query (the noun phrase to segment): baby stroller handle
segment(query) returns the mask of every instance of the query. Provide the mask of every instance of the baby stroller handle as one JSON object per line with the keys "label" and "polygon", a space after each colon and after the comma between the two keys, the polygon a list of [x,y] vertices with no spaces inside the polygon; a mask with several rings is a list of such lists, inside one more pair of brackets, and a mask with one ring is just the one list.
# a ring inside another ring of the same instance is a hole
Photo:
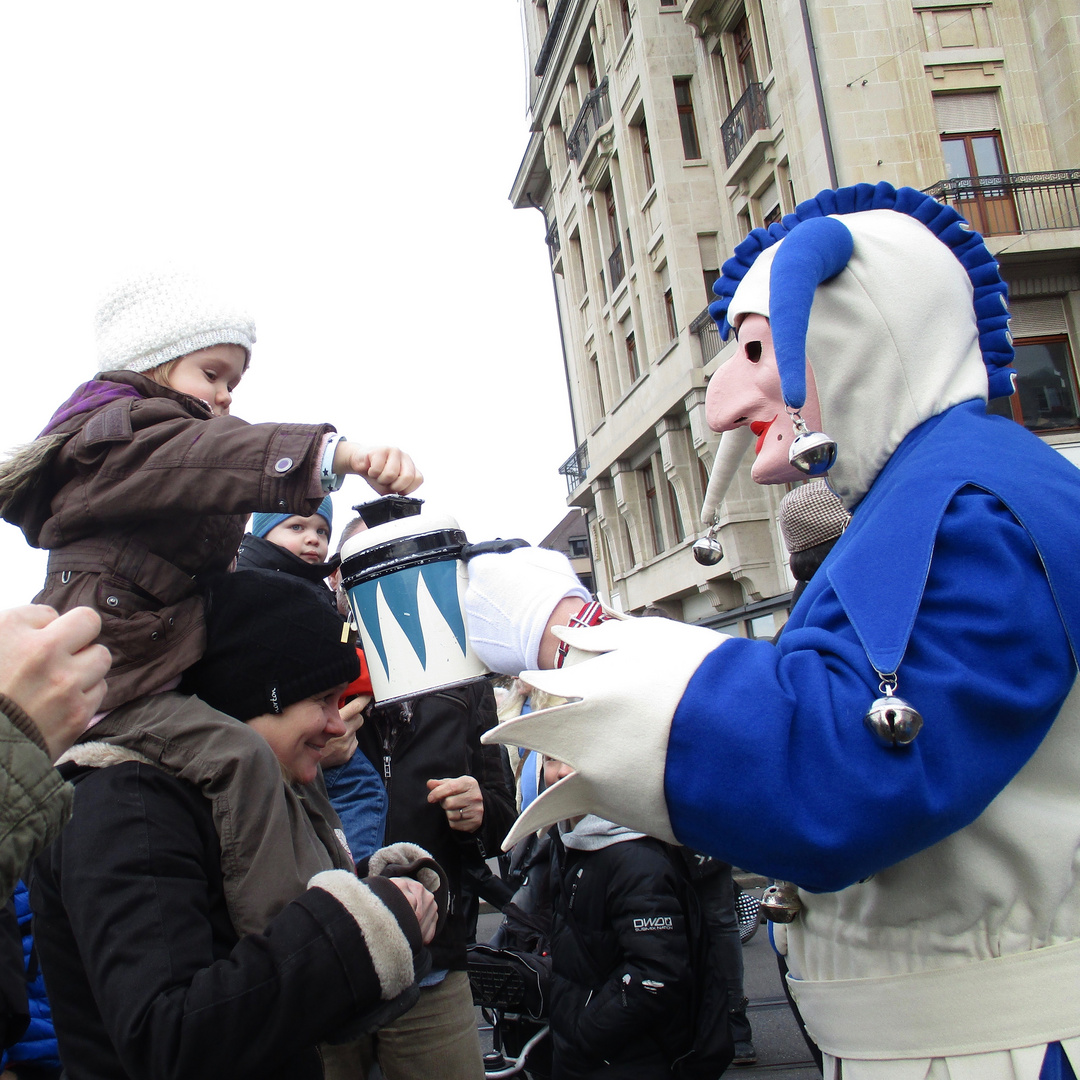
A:
{"label": "baby stroller handle", "polygon": [[506,1067],[485,1072],[486,1080],[499,1080],[516,1075],[525,1068],[529,1054],[538,1043],[549,1034],[549,1026],[545,1024],[542,1028],[535,1033],[523,1046],[519,1055],[510,1062]]}

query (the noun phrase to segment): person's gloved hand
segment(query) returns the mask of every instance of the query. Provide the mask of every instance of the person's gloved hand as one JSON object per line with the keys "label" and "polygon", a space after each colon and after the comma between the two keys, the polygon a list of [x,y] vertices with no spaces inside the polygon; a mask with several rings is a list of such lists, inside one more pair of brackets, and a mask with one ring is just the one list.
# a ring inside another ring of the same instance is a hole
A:
{"label": "person's gloved hand", "polygon": [[[568,764],[576,771],[556,783],[530,804],[502,843],[505,851],[526,835],[565,819],[590,813],[669,842],[678,842],[673,834],[664,797],[666,753],[672,717],[691,677],[707,655],[726,641],[728,636],[707,629],[658,618],[615,619],[587,628],[556,627],[553,632],[572,647],[567,666],[557,670],[524,670],[520,676],[528,684],[555,696],[575,700],[502,723],[482,736],[482,742],[526,747]],[[577,663],[580,653],[598,654]]]}
{"label": "person's gloved hand", "polygon": [[378,849],[369,857],[367,869],[368,874],[396,879],[401,878],[415,879],[433,899],[434,918],[430,921],[431,925],[426,927],[424,922],[430,910],[426,904],[421,907],[417,907],[418,894],[402,888],[413,905],[423,932],[426,945],[442,927],[449,910],[449,883],[446,873],[428,852],[418,845],[404,840]]}
{"label": "person's gloved hand", "polygon": [[579,597],[584,603],[592,599],[575,574],[567,558],[560,552],[531,546],[516,548],[504,554],[484,554],[473,557],[468,565],[469,583],[465,598],[466,621],[470,641],[477,655],[491,671],[515,676],[523,669],[536,667],[541,640],[552,613],[559,601],[568,596]]}

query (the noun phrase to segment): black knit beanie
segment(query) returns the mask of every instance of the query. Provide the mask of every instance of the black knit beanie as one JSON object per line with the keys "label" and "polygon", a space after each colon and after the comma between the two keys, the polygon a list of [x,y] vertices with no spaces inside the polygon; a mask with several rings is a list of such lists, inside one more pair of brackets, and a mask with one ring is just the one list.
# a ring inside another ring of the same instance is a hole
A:
{"label": "black knit beanie", "polygon": [[245,570],[219,576],[209,586],[206,599],[207,646],[204,656],[185,674],[182,688],[217,709],[244,722],[262,714],[278,714],[291,704],[356,679],[360,669],[355,647],[342,643],[342,618],[316,595],[309,583],[286,574],[263,570]]}

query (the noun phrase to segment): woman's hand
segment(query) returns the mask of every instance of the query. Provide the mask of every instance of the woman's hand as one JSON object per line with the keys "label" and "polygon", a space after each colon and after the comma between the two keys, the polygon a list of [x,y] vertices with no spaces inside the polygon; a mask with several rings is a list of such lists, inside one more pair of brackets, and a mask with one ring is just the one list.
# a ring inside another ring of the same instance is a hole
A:
{"label": "woman's hand", "polygon": [[104,678],[111,665],[111,657],[106,647],[94,643],[102,627],[99,615],[90,608],[79,607],[59,616],[53,608],[41,605],[28,605],[0,612],[0,690],[24,710],[41,732],[54,761],[82,734],[104,696],[106,689]]}
{"label": "woman's hand", "polygon": [[370,447],[342,439],[335,448],[333,467],[335,474],[350,473],[364,477],[372,488],[381,495],[410,493],[423,483],[423,475],[416,467],[410,456],[398,448],[385,446]]}
{"label": "woman's hand", "polygon": [[434,935],[438,916],[438,912],[434,897],[418,880],[406,877],[393,877],[388,879],[400,889],[409,901],[421,930],[422,941],[426,945],[430,943]]}
{"label": "woman's hand", "polygon": [[426,782],[429,790],[428,803],[439,803],[446,815],[451,829],[468,833],[476,832],[482,824],[484,815],[484,802],[478,781],[472,775],[465,775],[454,778],[430,779]]}

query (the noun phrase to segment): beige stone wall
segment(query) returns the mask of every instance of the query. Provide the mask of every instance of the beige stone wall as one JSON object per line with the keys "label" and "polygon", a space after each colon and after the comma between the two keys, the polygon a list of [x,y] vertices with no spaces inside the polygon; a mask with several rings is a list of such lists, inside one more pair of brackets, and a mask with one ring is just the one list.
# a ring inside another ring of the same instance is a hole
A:
{"label": "beige stone wall", "polygon": [[[725,559],[712,569],[694,563],[689,547],[704,531],[697,515],[717,439],[703,421],[704,386],[731,346],[703,362],[702,340],[688,328],[708,302],[703,270],[718,267],[747,229],[830,186],[829,154],[799,0],[684,0],[661,7],[658,0],[629,0],[630,32],[625,32],[620,0],[548,0],[545,9],[566,15],[542,77],[530,73],[546,35],[538,0],[521,0],[529,59],[532,138],[511,194],[517,207],[541,206],[560,243],[553,260],[578,439],[587,447],[589,470],[570,501],[586,511],[598,590],[615,606],[632,611],[654,602],[690,621],[720,621],[734,609],[745,632],[755,611],[792,587],[774,515],[783,490],[760,489],[741,473],[720,516]],[[1013,174],[1080,168],[1080,10],[1074,0],[806,0],[837,180],[841,185],[882,180],[926,188],[947,176],[935,100],[946,95],[993,94],[1008,168]],[[1080,293],[1067,284],[1080,269],[1080,231],[1054,230],[992,240],[1017,288],[1032,296],[1063,294],[1069,311],[1080,311]],[[721,133],[741,92],[733,31],[745,13],[758,80],[768,108],[768,126],[747,132],[729,163]],[[607,77],[609,116],[578,163],[569,160],[565,141],[589,92],[589,55],[598,80]],[[673,79],[689,77],[701,156],[687,161],[674,98]],[[611,289],[608,199],[615,201],[626,276]],[[647,124],[654,182],[647,182],[641,148],[641,121]],[[629,369],[625,338],[633,332],[639,369],[636,379]],[[1080,457],[1080,434],[1054,436],[1054,441]],[[670,291],[678,331],[672,336],[664,290]],[[1062,272],[1042,274],[1038,260],[1051,259]],[[656,496],[647,495],[646,468],[651,468]]]}

